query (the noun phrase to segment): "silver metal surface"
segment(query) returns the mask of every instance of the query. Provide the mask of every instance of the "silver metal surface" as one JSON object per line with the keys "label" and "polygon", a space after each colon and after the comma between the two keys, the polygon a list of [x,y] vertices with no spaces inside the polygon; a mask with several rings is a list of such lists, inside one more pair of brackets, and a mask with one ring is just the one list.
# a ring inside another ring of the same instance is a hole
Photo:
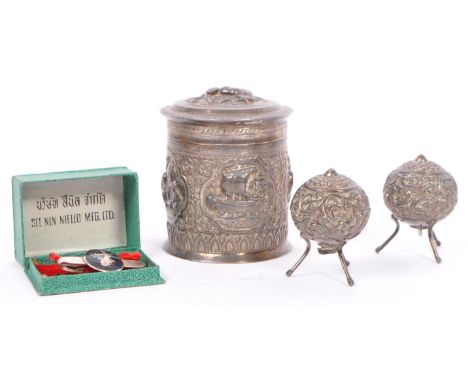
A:
{"label": "silver metal surface", "polygon": [[247,90],[226,87],[209,89],[203,96],[188,99],[162,109],[162,113],[168,118],[168,142],[166,171],[162,178],[162,189],[167,215],[167,226],[169,242],[165,248],[171,254],[186,259],[205,262],[227,262],[238,263],[265,260],[281,255],[287,251],[287,207],[293,179],[286,147],[287,116],[292,111],[288,108],[255,96]]}
{"label": "silver metal surface", "polygon": [[316,241],[319,245],[318,252],[322,254],[337,253],[349,286],[353,286],[354,282],[349,273],[348,269],[349,263],[344,256],[342,249],[345,244],[360,233],[367,223],[370,213],[369,201],[364,191],[352,180],[342,175],[337,174],[336,170],[330,169],[324,174],[311,178],[296,191],[291,204],[291,213],[294,223],[301,233],[301,237],[306,241],[307,247],[304,253],[293,267],[285,273],[290,277],[310,251],[310,240]]}
{"label": "silver metal surface", "polygon": [[69,272],[67,273],[78,274],[83,273],[88,269],[90,268],[85,265],[83,266],[74,266],[68,265],[65,263],[61,264],[60,263],[60,268],[64,271]]}
{"label": "silver metal surface", "polygon": [[70,266],[86,266],[83,256],[63,256],[65,257],[61,257],[56,261],[59,266],[63,264]]}
{"label": "silver metal surface", "polygon": [[139,260],[128,260],[124,259],[122,260],[123,264],[123,268],[126,269],[130,269],[143,268],[147,265],[145,263]]}
{"label": "silver metal surface", "polygon": [[103,272],[109,272],[118,271],[122,270],[124,266],[122,260],[116,255],[110,252],[102,250],[91,250],[87,251],[83,258],[85,263],[90,267],[98,271]]}
{"label": "silver metal surface", "polygon": [[456,205],[458,196],[457,185],[453,177],[445,170],[437,164],[426,159],[423,155],[419,155],[415,160],[407,162],[392,172],[387,178],[384,188],[384,200],[386,205],[392,213],[392,219],[396,222],[397,230],[381,245],[375,249],[378,254],[397,234],[399,230],[399,220],[407,223],[413,228],[417,229],[420,234],[423,229],[428,229],[428,237],[437,263],[441,262],[437,249],[441,244],[435,235],[433,228],[436,223],[449,215]]}
{"label": "silver metal surface", "polygon": [[57,260],[57,265],[63,270],[70,273],[83,273],[87,267],[87,266],[84,260],[83,256],[64,256],[66,257],[62,257]]}

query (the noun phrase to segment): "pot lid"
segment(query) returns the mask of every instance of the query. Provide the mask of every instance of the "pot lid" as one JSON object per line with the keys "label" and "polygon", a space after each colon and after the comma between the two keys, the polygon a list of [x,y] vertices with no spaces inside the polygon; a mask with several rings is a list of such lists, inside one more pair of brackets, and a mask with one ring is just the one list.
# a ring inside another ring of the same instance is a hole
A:
{"label": "pot lid", "polygon": [[229,87],[224,87],[220,88],[212,88],[208,90],[200,96],[186,99],[177,102],[173,105],[164,107],[160,112],[169,119],[180,122],[228,123],[229,122],[260,123],[266,120],[286,118],[292,111],[292,109],[253,95],[249,90]]}

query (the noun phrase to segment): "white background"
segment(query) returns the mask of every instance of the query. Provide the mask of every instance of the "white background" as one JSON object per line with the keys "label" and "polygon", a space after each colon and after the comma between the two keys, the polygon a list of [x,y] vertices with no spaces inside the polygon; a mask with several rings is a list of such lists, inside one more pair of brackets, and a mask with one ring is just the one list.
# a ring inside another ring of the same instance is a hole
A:
{"label": "white background", "polygon": [[[0,225],[0,381],[28,380],[237,381],[281,380],[354,381],[466,381],[467,339],[468,258],[466,248],[467,183],[465,173],[467,159],[465,132],[468,121],[468,4],[463,1],[238,1],[37,1],[1,1],[0,5],[0,126],[1,130]],[[164,212],[159,181],[165,167],[166,125],[158,109],[177,100],[201,94],[209,87],[227,85],[248,88],[258,95],[290,106],[295,110],[289,121],[289,149],[296,187],[330,167],[354,179],[366,190],[373,210],[366,230],[345,248],[356,285],[349,289],[336,256],[310,256],[289,280],[283,274],[296,261],[304,247],[294,226],[289,227],[293,251],[280,259],[248,265],[212,265],[192,263],[166,255],[160,248],[166,236]],[[14,258],[10,179],[11,175],[114,166],[125,165],[139,173],[143,249],[160,265],[166,285],[39,298]],[[453,214],[437,226],[443,264],[435,264],[427,238],[421,238],[405,224],[396,240],[378,256],[372,252],[395,228],[382,201],[382,185],[391,170],[422,153],[451,172],[459,184],[459,202]]]}

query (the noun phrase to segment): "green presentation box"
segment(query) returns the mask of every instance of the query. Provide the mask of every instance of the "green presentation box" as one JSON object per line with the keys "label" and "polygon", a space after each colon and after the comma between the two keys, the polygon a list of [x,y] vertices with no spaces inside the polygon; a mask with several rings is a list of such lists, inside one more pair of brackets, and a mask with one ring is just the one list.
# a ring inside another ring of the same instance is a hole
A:
{"label": "green presentation box", "polygon": [[[165,282],[160,275],[160,268],[140,248],[139,196],[138,174],[125,167],[14,176],[12,182],[15,248],[16,259],[24,268],[27,275],[40,295],[48,295],[160,284]],[[49,276],[42,276],[35,266],[34,261],[40,264],[50,264],[49,253],[56,252],[63,256],[74,256],[83,255],[89,249],[104,249],[114,253],[139,251],[146,266],[142,268],[110,272],[102,272]]]}

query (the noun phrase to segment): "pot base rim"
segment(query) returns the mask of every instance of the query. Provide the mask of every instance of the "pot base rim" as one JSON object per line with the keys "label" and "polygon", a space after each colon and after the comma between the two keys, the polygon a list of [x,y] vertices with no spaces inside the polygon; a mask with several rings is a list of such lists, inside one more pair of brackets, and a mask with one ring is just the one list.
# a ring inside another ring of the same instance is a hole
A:
{"label": "pot base rim", "polygon": [[177,249],[168,241],[166,241],[163,246],[164,251],[173,256],[191,261],[207,263],[219,263],[236,264],[249,263],[270,260],[286,254],[291,251],[292,245],[287,241],[281,246],[271,249],[256,251],[224,253],[202,253]]}

